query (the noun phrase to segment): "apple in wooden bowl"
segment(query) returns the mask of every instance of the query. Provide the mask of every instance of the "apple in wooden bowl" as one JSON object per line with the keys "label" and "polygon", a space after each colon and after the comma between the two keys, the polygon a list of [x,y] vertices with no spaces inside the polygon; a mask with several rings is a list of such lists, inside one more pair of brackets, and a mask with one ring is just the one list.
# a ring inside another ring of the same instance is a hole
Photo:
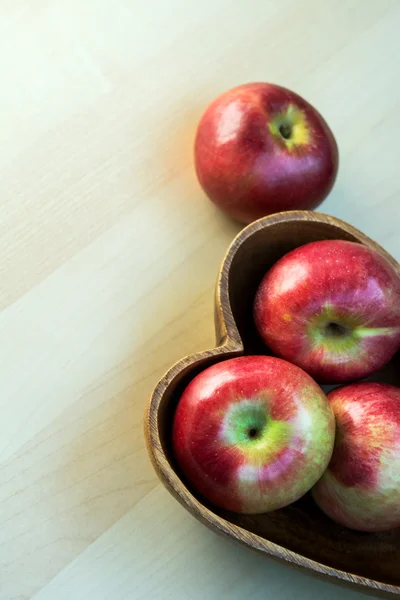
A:
{"label": "apple in wooden bowl", "polygon": [[[217,282],[215,305],[216,347],[184,358],[173,366],[162,378],[154,390],[146,411],[145,430],[149,453],[158,476],[174,497],[199,520],[216,531],[224,534],[255,550],[323,575],[329,576],[363,589],[396,597],[400,597],[400,527],[379,533],[365,533],[349,529],[328,518],[317,506],[309,493],[284,508],[261,514],[247,514],[225,510],[209,503],[191,486],[179,468],[172,449],[172,435],[174,415],[183,391],[194,378],[208,367],[222,361],[244,355],[265,355],[269,352],[256,330],[253,317],[253,305],[257,289],[266,272],[285,254],[301,245],[320,240],[340,239],[355,242],[376,250],[400,273],[400,265],[378,245],[351,226],[337,219],[322,214],[305,211],[293,211],[272,215],[255,222],[242,230],[230,246],[221,267]],[[369,378],[385,383],[400,386],[400,356],[398,352],[388,364]]]}

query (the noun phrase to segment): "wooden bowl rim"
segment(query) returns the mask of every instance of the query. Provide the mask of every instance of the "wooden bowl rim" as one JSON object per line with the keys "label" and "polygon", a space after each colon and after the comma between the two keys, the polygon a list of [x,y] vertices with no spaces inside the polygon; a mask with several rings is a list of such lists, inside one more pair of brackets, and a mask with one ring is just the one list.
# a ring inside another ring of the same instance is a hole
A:
{"label": "wooden bowl rim", "polygon": [[145,436],[149,455],[156,473],[166,488],[191,514],[210,528],[235,539],[248,547],[322,575],[334,577],[370,591],[374,590],[388,594],[400,595],[400,586],[388,584],[340,570],[311,559],[283,547],[224,519],[206,507],[189,491],[171,466],[164,453],[160,438],[158,424],[158,410],[164,394],[169,386],[182,371],[205,359],[225,355],[229,358],[243,354],[244,348],[232,311],[229,295],[229,273],[234,257],[246,240],[260,230],[285,222],[313,222],[326,224],[352,236],[361,243],[378,251],[386,258],[400,275],[400,265],[395,259],[374,241],[349,224],[335,217],[321,213],[308,211],[287,211],[261,218],[242,229],[230,244],[221,264],[216,283],[215,298],[217,344],[215,348],[192,354],[177,361],[162,377],[154,389],[146,408],[144,422]]}

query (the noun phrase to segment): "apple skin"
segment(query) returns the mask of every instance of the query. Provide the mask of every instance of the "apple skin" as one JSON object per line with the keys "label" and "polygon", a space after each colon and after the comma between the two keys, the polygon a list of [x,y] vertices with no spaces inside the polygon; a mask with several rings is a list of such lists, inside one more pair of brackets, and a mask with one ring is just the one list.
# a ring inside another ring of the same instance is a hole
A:
{"label": "apple skin", "polygon": [[337,388],[327,395],[336,417],[336,440],[332,459],[326,472],[313,489],[312,494],[315,501],[324,512],[335,521],[349,528],[364,531],[383,531],[400,526],[400,389],[390,385],[364,382]]}
{"label": "apple skin", "polygon": [[313,209],[327,196],[333,185],[338,171],[338,148],[334,137],[327,124],[317,110],[301,97],[286,88],[267,83],[249,83],[234,88],[222,94],[209,105],[199,122],[195,142],[195,167],[200,184],[211,200],[225,212],[238,221],[247,223],[272,213],[296,209]]}
{"label": "apple skin", "polygon": [[339,240],[325,240],[310,243],[295,249],[284,256],[267,272],[257,291],[254,306],[254,318],[257,329],[263,340],[275,354],[299,366],[318,381],[327,383],[346,382],[364,377],[374,372],[386,364],[400,347],[400,278],[388,261],[376,251],[360,244]]}
{"label": "apple skin", "polygon": [[260,356],[247,356],[227,360],[211,366],[195,377],[184,391],[179,401],[174,418],[172,439],[174,454],[182,473],[195,490],[211,503],[221,508],[240,513],[262,513],[280,508],[293,502],[310,490],[326,469],[332,454],[335,428],[333,413],[325,395],[313,379],[297,367],[277,358]]}

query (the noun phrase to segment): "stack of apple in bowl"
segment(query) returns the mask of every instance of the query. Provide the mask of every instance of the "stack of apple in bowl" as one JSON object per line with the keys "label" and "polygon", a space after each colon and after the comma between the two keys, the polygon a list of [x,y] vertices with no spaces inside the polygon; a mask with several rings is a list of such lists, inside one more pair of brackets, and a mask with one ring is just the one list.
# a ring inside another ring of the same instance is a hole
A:
{"label": "stack of apple in bowl", "polygon": [[[259,338],[265,345],[265,353],[228,359],[205,369],[192,380],[181,395],[174,415],[172,437],[174,455],[181,471],[193,489],[215,506],[239,513],[257,514],[275,510],[291,504],[311,490],[313,499],[326,514],[342,526],[363,531],[382,531],[400,526],[400,389],[390,384],[373,381],[373,375],[391,360],[400,347],[400,277],[391,264],[375,250],[354,242],[339,240],[325,240],[305,244],[287,253],[270,268],[260,282],[253,301],[253,319]],[[341,384],[326,395],[320,384]]]}
{"label": "stack of apple in bowl", "polygon": [[400,265],[380,247],[347,223],[312,211],[333,188],[338,169],[338,149],[334,136],[320,113],[301,97],[286,88],[266,83],[249,83],[225,92],[210,104],[199,122],[195,144],[195,165],[198,179],[208,197],[229,216],[248,225],[233,241],[222,264],[217,284],[216,305],[217,347],[180,360],[158,383],[150,400],[145,423],[150,456],[162,481],[175,497],[201,521],[251,547],[317,571],[396,594],[400,593],[400,356]]}

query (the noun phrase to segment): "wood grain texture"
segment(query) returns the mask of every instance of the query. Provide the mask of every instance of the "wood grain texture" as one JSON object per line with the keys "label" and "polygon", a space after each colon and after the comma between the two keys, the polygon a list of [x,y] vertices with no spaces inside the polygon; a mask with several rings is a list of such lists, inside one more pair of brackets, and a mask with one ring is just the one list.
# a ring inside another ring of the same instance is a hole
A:
{"label": "wood grain texture", "polygon": [[[337,525],[324,516],[308,495],[285,509],[262,515],[243,515],[215,509],[188,487],[178,469],[171,448],[171,435],[173,415],[182,390],[197,373],[210,365],[230,357],[245,354],[264,354],[265,350],[253,323],[253,300],[259,284],[266,271],[286,253],[303,244],[323,239],[341,239],[364,244],[382,254],[391,264],[400,277],[400,264],[371,239],[337,218],[310,211],[292,211],[266,217],[246,227],[234,240],[228,250],[220,270],[216,288],[216,328],[218,345],[215,349],[185,357],[171,368],[155,387],[145,415],[145,432],[152,463],[161,480],[174,497],[201,522],[248,547],[323,575],[331,576],[364,589],[400,596],[400,528],[384,533],[366,535]],[[396,356],[386,367],[370,378],[400,386],[400,356]]]}
{"label": "wood grain texture", "polygon": [[[337,588],[253,555],[206,531],[161,489],[147,456],[142,429],[143,410],[153,387],[174,360],[214,346],[213,307],[214,284],[222,257],[240,227],[221,216],[200,191],[193,171],[192,148],[195,126],[206,104],[221,91],[245,81],[269,80],[296,90],[320,110],[337,136],[342,160],[337,185],[320,209],[354,224],[400,260],[397,117],[400,100],[398,73],[400,10],[399,0],[303,0],[257,1],[205,0],[195,5],[181,0],[138,2],[125,0],[0,0],[0,63],[2,78],[0,126],[0,600],[63,598],[111,598],[251,598],[337,597]],[[361,597],[357,592],[339,591],[346,600]]]}

